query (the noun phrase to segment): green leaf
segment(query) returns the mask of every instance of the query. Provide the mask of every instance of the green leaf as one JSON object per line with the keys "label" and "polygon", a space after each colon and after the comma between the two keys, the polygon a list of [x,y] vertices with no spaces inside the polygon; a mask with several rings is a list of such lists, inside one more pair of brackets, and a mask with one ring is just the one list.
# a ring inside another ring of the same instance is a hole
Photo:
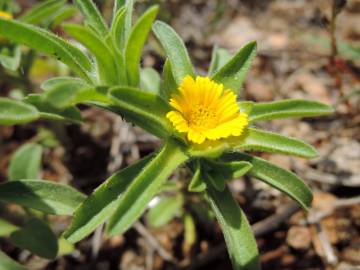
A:
{"label": "green leaf", "polygon": [[48,23],[49,23],[49,28],[53,29],[58,26],[66,20],[72,17],[76,14],[78,10],[73,6],[66,5],[54,13],[51,19]]}
{"label": "green leaf", "polygon": [[58,242],[56,237],[48,225],[39,219],[33,218],[23,227],[19,230],[12,233],[10,237],[11,242],[16,246],[22,249],[26,249],[35,254],[42,257],[49,259],[55,259],[58,251]]}
{"label": "green leaf", "polygon": [[150,209],[147,215],[147,222],[151,225],[149,226],[158,227],[168,224],[175,216],[181,212],[183,204],[183,197],[179,195],[180,196],[166,197],[161,199],[154,207]]}
{"label": "green leaf", "polygon": [[153,157],[152,154],[143,159],[114,174],[103,183],[77,208],[74,214],[73,220],[69,228],[64,233],[64,237],[69,241],[73,243],[80,241],[91,233],[100,225],[108,219],[112,215],[118,204],[121,197],[121,195],[136,176]]}
{"label": "green leaf", "polygon": [[251,169],[248,173],[251,176],[259,179],[270,185],[275,188],[285,193],[299,203],[303,208],[308,209],[311,205],[312,199],[312,195],[311,191],[307,185],[297,176],[293,173],[277,166],[267,161],[260,158],[251,156],[243,153],[226,153],[222,158],[222,160],[227,162],[237,160],[246,161],[251,163],[253,167]]}
{"label": "green leaf", "polygon": [[89,82],[93,81],[90,75],[92,68],[92,64],[88,58],[81,50],[60,38],[54,34],[43,29],[13,20],[9,20],[0,18],[0,35],[1,35],[16,43],[23,44],[37,51],[43,52],[51,56],[55,57],[60,61],[67,65],[82,78]]}
{"label": "green leaf", "polygon": [[78,82],[64,82],[47,91],[44,95],[45,102],[47,102],[52,106],[59,109],[63,109],[71,105],[72,105],[72,100],[76,98],[77,94],[85,87],[83,84],[79,84]]}
{"label": "green leaf", "polygon": [[81,112],[75,107],[70,107],[63,109],[54,108],[53,106],[45,101],[44,101],[42,96],[38,94],[29,94],[23,101],[34,106],[40,113],[40,117],[44,119],[54,120],[57,121],[69,121],[77,123],[79,123],[82,121]]}
{"label": "green leaf", "polygon": [[83,26],[78,25],[74,24],[65,24],[64,27],[65,31],[67,32],[86,47],[91,53],[93,53],[97,61],[98,66],[98,70],[100,77],[100,83],[115,85],[119,83],[119,78],[117,70],[117,66],[114,55],[113,55],[111,50],[105,42],[91,30]]}
{"label": "green leaf", "polygon": [[131,32],[132,26],[132,22],[133,18],[132,17],[134,9],[134,0],[126,0],[126,11],[124,25],[124,42],[126,43],[128,40]]}
{"label": "green leaf", "polygon": [[224,87],[233,91],[238,94],[243,83],[245,79],[247,73],[250,68],[253,59],[254,59],[256,52],[256,42],[251,42],[246,45],[228,62],[212,76],[212,79],[219,83],[224,84]]}
{"label": "green leaf", "polygon": [[125,47],[126,40],[125,39],[125,22],[127,11],[126,7],[122,7],[122,8],[118,10],[114,19],[113,23],[111,27],[111,37],[115,47],[118,51],[122,53]]}
{"label": "green leaf", "polygon": [[19,101],[12,100],[7,98],[0,98],[0,125],[12,125],[25,123],[33,121],[39,119],[40,115],[36,108],[32,106]]}
{"label": "green leaf", "polygon": [[160,188],[175,169],[188,159],[181,148],[179,146],[177,142],[169,140],[165,144],[161,151],[149,162],[130,184],[121,198],[115,212],[109,222],[107,230],[108,234],[112,236],[126,231],[141,215],[145,210],[148,204],[151,200],[158,192]]}
{"label": "green leaf", "polygon": [[171,109],[168,104],[163,101],[159,96],[151,93],[142,91],[134,88],[122,87],[115,87],[110,89],[110,93],[115,103],[115,106],[124,117],[131,122],[139,126],[149,132],[161,138],[167,138],[172,131],[172,126],[165,116]]}
{"label": "green leaf", "polygon": [[55,77],[47,80],[42,83],[40,87],[42,89],[45,91],[48,91],[65,83],[72,83],[82,85],[84,86],[89,85],[83,80],[78,78],[70,77],[62,76],[64,77]]}
{"label": "green leaf", "polygon": [[227,50],[214,46],[213,50],[212,55],[211,61],[208,73],[208,76],[211,76],[227,63],[232,57],[232,56]]}
{"label": "green leaf", "polygon": [[182,82],[185,76],[189,75],[193,77],[195,76],[195,72],[185,46],[182,40],[174,30],[168,25],[160,21],[156,21],[153,26],[153,30],[156,36],[161,43],[165,51],[170,63],[174,78],[178,85]]}
{"label": "green leaf", "polygon": [[125,0],[114,0],[113,13],[113,20],[114,22],[114,17],[115,19],[117,13],[120,9],[124,8],[127,1]]}
{"label": "green leaf", "polygon": [[260,151],[293,155],[306,158],[312,158],[317,156],[317,152],[315,148],[308,144],[299,140],[274,133],[260,130],[252,128],[248,128],[248,129],[244,131],[244,134],[238,137],[231,137],[225,140],[230,146],[230,147],[235,149]]}
{"label": "green leaf", "polygon": [[260,269],[260,261],[255,239],[253,233],[244,213],[243,213],[238,204],[234,199],[228,188],[221,192],[208,185],[207,192],[207,197],[223,232],[229,255],[233,265],[233,270],[253,270]]}
{"label": "green leaf", "polygon": [[199,162],[197,162],[196,165],[195,171],[188,187],[188,190],[191,192],[201,192],[205,191],[206,187],[206,183],[202,180],[201,166]]}
{"label": "green leaf", "polygon": [[215,161],[211,160],[203,160],[204,175],[208,180],[207,182],[211,183],[218,191],[224,191],[226,184],[226,182],[242,176],[250,170],[252,166],[249,162],[242,161],[234,162],[227,162],[229,163]]}
{"label": "green leaf", "polygon": [[42,180],[19,180],[15,181],[11,181],[0,184],[0,201],[17,204],[26,207],[36,209],[45,213],[60,215],[71,215],[77,206],[84,200],[86,196],[69,186],[48,181]]}
{"label": "green leaf", "polygon": [[28,270],[23,266],[21,265],[11,258],[1,251],[0,252],[0,269],[3,270]]}
{"label": "green leaf", "polygon": [[100,12],[92,0],[75,0],[75,4],[81,12],[84,15],[86,24],[88,25],[97,32],[100,36],[104,37],[106,36],[108,32],[108,28]]}
{"label": "green leaf", "polygon": [[162,73],[163,81],[161,89],[161,96],[166,100],[164,101],[169,101],[173,92],[177,91],[177,84],[174,78],[170,63],[170,62],[167,58],[166,60],[163,69],[163,75]]}
{"label": "green leaf", "polygon": [[9,170],[9,180],[30,179],[36,179],[39,175],[41,166],[42,150],[42,146],[38,144],[29,143],[22,146],[15,152],[10,161]]}
{"label": "green leaf", "polygon": [[326,115],[330,114],[334,112],[333,108],[327,105],[315,101],[311,101],[298,99],[290,99],[288,100],[284,100],[272,102],[264,103],[254,103],[249,115],[249,121],[252,122],[275,119],[283,118],[298,117],[305,117],[322,115]]}
{"label": "green leaf", "polygon": [[[9,222],[4,219],[0,218],[0,237],[8,236],[13,232],[19,229],[20,228],[16,226]],[[0,269],[2,269],[1,266],[1,262],[0,265]],[[1,255],[0,258],[1,260]]]}
{"label": "green leaf", "polygon": [[130,86],[138,87],[140,78],[140,62],[142,49],[144,45],[151,28],[151,26],[157,15],[159,8],[158,6],[153,6],[146,11],[138,20],[134,26],[132,30],[129,38],[126,44],[125,55],[125,60],[127,71],[128,82]]}
{"label": "green leaf", "polygon": [[34,24],[39,24],[47,20],[58,10],[65,5],[66,1],[62,0],[49,0],[40,3],[36,5],[23,15],[17,19],[25,23]]}
{"label": "green leaf", "polygon": [[160,94],[160,89],[161,79],[159,74],[155,69],[151,68],[145,68],[141,70],[140,77],[140,87],[141,89],[145,89],[155,94]]}

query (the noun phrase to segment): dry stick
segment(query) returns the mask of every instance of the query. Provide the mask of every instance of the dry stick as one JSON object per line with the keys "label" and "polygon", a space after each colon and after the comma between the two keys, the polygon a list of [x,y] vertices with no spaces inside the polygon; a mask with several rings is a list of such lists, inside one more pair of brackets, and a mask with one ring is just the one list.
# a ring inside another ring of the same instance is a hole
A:
{"label": "dry stick", "polygon": [[[301,209],[295,202],[292,202],[281,208],[278,212],[267,218],[252,225],[252,228],[255,236],[258,237],[262,236],[276,229],[286,220],[295,213]],[[226,248],[225,244],[221,244],[209,250],[206,254],[201,254],[193,261],[192,261],[190,266],[188,265],[189,261],[184,261],[180,263],[180,269],[192,270],[200,268],[210,263],[226,252]]]}
{"label": "dry stick", "polygon": [[[122,159],[122,155],[119,151],[120,145],[122,140],[120,130],[122,121],[121,117],[117,117],[114,119],[113,132],[113,136],[110,149],[110,162],[107,169],[107,174],[110,175],[115,172],[117,168],[121,165]],[[103,234],[104,224],[101,224],[95,231],[93,236],[91,240],[92,245],[92,249],[91,256],[93,262],[97,259],[102,243],[103,239]],[[120,159],[120,164],[118,163]]]}
{"label": "dry stick", "polygon": [[134,223],[133,227],[147,242],[153,249],[157,251],[160,256],[165,260],[171,262],[175,262],[176,260],[175,258],[160,245],[157,240],[145,227],[141,222],[138,221]]}

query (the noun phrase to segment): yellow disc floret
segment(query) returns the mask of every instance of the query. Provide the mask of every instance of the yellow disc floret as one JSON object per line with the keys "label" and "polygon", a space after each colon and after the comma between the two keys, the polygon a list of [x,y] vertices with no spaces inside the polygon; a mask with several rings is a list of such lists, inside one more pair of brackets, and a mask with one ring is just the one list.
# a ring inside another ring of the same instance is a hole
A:
{"label": "yellow disc floret", "polygon": [[6,19],[12,19],[13,18],[12,14],[8,13],[4,11],[1,11],[0,9],[0,17]]}
{"label": "yellow disc floret", "polygon": [[232,136],[240,136],[247,125],[248,125],[247,114],[240,112],[240,108],[236,101],[236,96],[230,89],[224,89],[224,86],[211,80],[207,77],[201,77],[199,76],[194,79],[190,76],[186,76],[178,89],[178,93],[171,95],[170,104],[175,110],[170,111],[166,116],[172,123],[177,131],[187,134],[188,140],[194,143],[201,144],[207,139],[212,140],[216,140]]}

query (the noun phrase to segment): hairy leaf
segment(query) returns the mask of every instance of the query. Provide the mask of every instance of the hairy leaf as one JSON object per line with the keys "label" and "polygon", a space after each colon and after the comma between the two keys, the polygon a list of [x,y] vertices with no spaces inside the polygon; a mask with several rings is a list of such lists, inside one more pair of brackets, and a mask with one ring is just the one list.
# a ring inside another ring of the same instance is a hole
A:
{"label": "hairy leaf", "polygon": [[228,188],[224,189],[224,191],[220,192],[208,185],[206,194],[210,204],[222,229],[229,254],[234,270],[260,270],[260,265],[259,256],[255,239],[254,238],[253,233],[244,213],[243,213],[238,204],[234,199]]}
{"label": "hairy leaf", "polygon": [[85,195],[67,185],[59,184],[43,180],[17,180],[0,184],[0,201],[17,204],[26,207],[33,208],[48,214],[67,215],[71,215],[77,206],[85,199]]}
{"label": "hairy leaf", "polygon": [[92,64],[88,58],[81,50],[53,34],[43,29],[13,20],[8,20],[0,18],[0,34],[12,41],[28,46],[33,49],[47,54],[56,58],[68,66],[81,77],[89,82],[93,81],[89,74],[92,69]]}
{"label": "hairy leaf", "polygon": [[284,136],[274,133],[260,130],[252,128],[248,128],[244,133],[244,134],[238,137],[231,137],[226,140],[230,147],[235,149],[250,150],[261,151],[286,154],[298,156],[308,158],[312,158],[317,156],[317,152],[314,147],[306,143],[299,140]]}
{"label": "hairy leaf", "polygon": [[108,28],[100,12],[92,0],[75,0],[76,5],[84,16],[86,24],[88,25],[97,32],[100,36],[104,37],[106,36],[108,32]]}
{"label": "hairy leaf", "polygon": [[64,0],[49,0],[40,3],[36,5],[23,15],[17,19],[25,23],[34,24],[38,24],[43,22],[47,20],[59,9],[65,5],[66,1]]}
{"label": "hairy leaf", "polygon": [[238,94],[243,83],[245,79],[247,73],[250,68],[251,63],[255,56],[256,52],[256,42],[250,42],[241,49],[236,55],[232,57],[230,61],[228,62],[212,76],[212,79],[220,83],[224,84],[224,87],[233,91]]}
{"label": "hairy leaf", "polygon": [[308,209],[311,205],[312,199],[312,195],[311,191],[307,185],[297,176],[293,173],[277,166],[267,161],[260,158],[251,156],[243,153],[227,153],[221,159],[227,162],[232,161],[246,161],[252,163],[252,168],[248,173],[249,175],[259,179],[279,190],[285,193],[299,203],[303,208]]}
{"label": "hairy leaf", "polygon": [[139,126],[149,132],[159,137],[164,138],[168,137],[171,132],[172,128],[169,121],[165,117],[166,114],[170,109],[169,105],[162,100],[159,96],[151,93],[142,91],[134,88],[122,87],[115,87],[110,90],[110,93],[114,100],[115,106],[124,117],[131,122]]}
{"label": "hairy leaf", "polygon": [[153,6],[140,17],[134,26],[132,30],[129,38],[126,45],[125,54],[125,61],[127,70],[128,82],[130,86],[138,87],[140,78],[140,62],[142,49],[144,45],[151,28],[151,26],[157,15],[159,8],[158,6]]}
{"label": "hairy leaf", "polygon": [[230,53],[227,50],[214,46],[213,50],[212,55],[211,61],[208,73],[208,76],[211,76],[227,63],[231,58],[232,57]]}
{"label": "hairy leaf", "polygon": [[113,55],[111,50],[103,40],[98,36],[94,32],[87,28],[79,25],[73,24],[68,24],[64,25],[65,32],[66,31],[93,53],[97,61],[98,65],[98,69],[100,77],[100,83],[115,85],[119,83],[119,78],[117,70],[117,66],[114,55]]}
{"label": "hairy leaf", "polygon": [[272,102],[264,103],[254,103],[251,111],[249,115],[249,121],[252,122],[267,120],[283,118],[298,117],[305,117],[322,115],[326,115],[330,114],[334,112],[333,108],[320,102],[312,101],[297,99],[290,99],[288,100],[284,100]]}
{"label": "hairy leaf", "polygon": [[12,125],[25,123],[33,121],[39,119],[40,115],[36,108],[28,104],[22,102],[0,97],[0,125]]}
{"label": "hairy leaf", "polygon": [[69,121],[77,123],[79,123],[82,121],[81,112],[75,107],[70,107],[63,109],[56,108],[44,100],[42,96],[38,94],[29,94],[24,100],[24,102],[33,105],[40,113],[40,118],[45,119],[59,121]]}
{"label": "hairy leaf", "polygon": [[121,197],[121,195],[136,176],[144,167],[149,162],[153,156],[151,155],[143,159],[114,174],[103,183],[77,208],[74,214],[73,220],[69,228],[64,233],[64,237],[69,241],[73,243],[77,242],[84,238],[94,231],[97,227],[107,220],[113,213],[117,206]]}
{"label": "hairy leaf", "polygon": [[145,210],[148,204],[151,200],[159,191],[159,189],[175,169],[188,159],[188,158],[180,147],[179,147],[178,142],[168,140],[162,149],[144,168],[130,184],[121,198],[115,212],[109,222],[107,230],[110,236],[125,232],[141,215]]}
{"label": "hairy leaf", "polygon": [[166,55],[169,60],[175,81],[179,84],[183,81],[183,79],[186,75],[195,76],[195,72],[185,46],[182,40],[174,30],[168,25],[160,21],[156,21],[153,26],[153,30],[156,36],[161,43],[166,53]]}

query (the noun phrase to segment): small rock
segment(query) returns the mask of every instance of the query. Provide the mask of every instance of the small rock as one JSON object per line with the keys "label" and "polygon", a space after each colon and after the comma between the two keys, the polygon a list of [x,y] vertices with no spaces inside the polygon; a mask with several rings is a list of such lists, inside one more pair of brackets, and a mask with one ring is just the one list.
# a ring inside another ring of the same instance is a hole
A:
{"label": "small rock", "polygon": [[305,227],[301,226],[293,226],[288,230],[286,241],[288,245],[295,249],[301,250],[305,250],[309,248],[311,244],[311,235],[309,229]]}

